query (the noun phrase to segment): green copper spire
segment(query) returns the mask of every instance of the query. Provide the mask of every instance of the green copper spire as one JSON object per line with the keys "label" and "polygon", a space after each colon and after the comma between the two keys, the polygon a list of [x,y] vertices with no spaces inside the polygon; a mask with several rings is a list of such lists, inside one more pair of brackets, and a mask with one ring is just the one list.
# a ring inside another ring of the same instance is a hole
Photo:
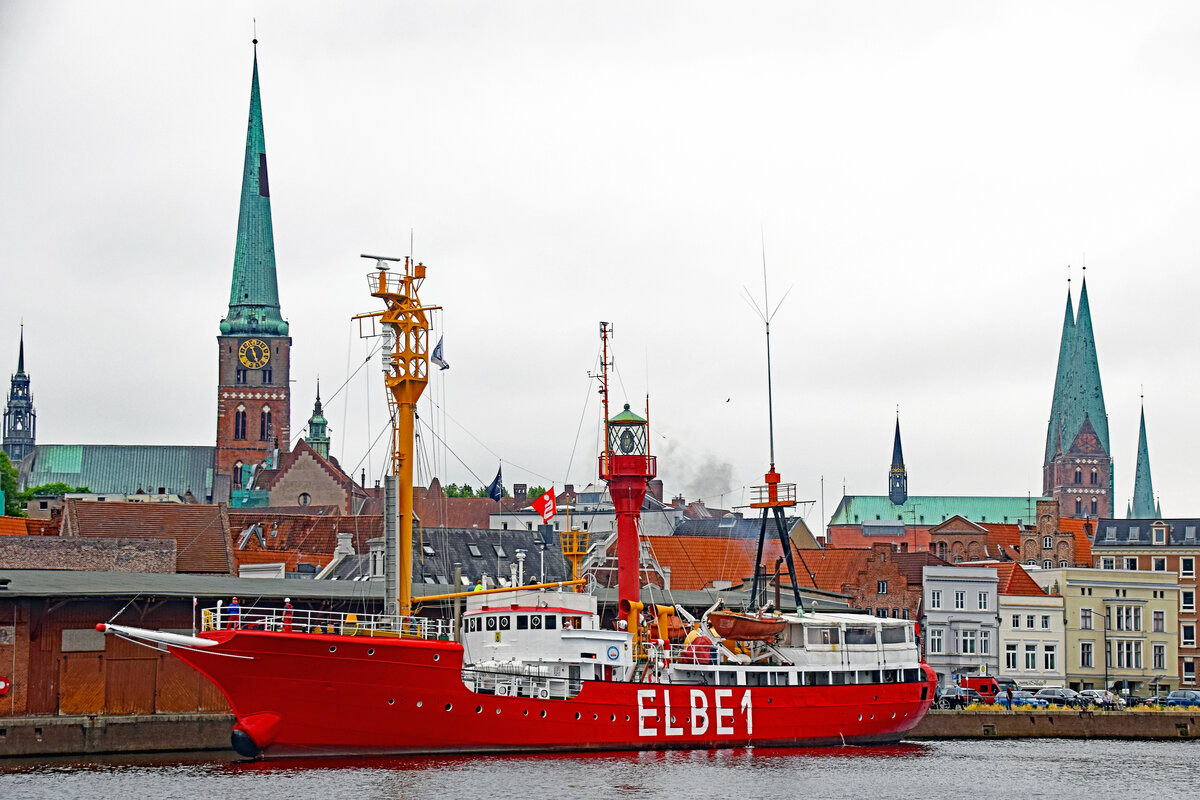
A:
{"label": "green copper spire", "polygon": [[1061,428],[1063,409],[1063,390],[1068,381],[1071,351],[1074,341],[1075,321],[1069,285],[1065,316],[1060,345],[1060,349],[1052,399],[1052,408],[1049,422],[1044,463],[1048,463],[1062,446],[1061,437],[1062,433]]}
{"label": "green copper spire", "polygon": [[1160,517],[1155,502],[1149,460],[1144,411],[1144,406],[1142,407],[1136,464],[1132,514],[1133,519],[1156,519]]}
{"label": "green copper spire", "polygon": [[323,415],[323,410],[319,392],[319,379],[318,381],[313,414],[308,423],[308,435],[305,441],[324,458],[329,458],[330,439],[327,432],[327,420]]}
{"label": "green copper spire", "polygon": [[255,46],[254,64],[235,257],[228,315],[219,323],[222,335],[288,335],[288,324],[281,317],[279,304],[264,134],[263,130],[256,51]]}

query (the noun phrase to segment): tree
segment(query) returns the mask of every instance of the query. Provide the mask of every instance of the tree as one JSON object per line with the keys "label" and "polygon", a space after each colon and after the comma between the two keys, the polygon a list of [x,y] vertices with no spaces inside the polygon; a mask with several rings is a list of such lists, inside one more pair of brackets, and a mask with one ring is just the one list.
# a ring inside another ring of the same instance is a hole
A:
{"label": "tree", "polygon": [[73,487],[67,483],[57,482],[32,487],[18,494],[19,501],[23,503],[27,502],[35,497],[61,497],[68,493],[90,493],[90,489],[86,487]]}
{"label": "tree", "polygon": [[4,500],[3,514],[7,516],[25,516],[20,504],[18,493],[18,474],[6,453],[0,450],[0,490],[3,494]]}
{"label": "tree", "polygon": [[530,487],[527,491],[527,498],[534,499],[544,494],[548,490],[543,486],[539,485]]}

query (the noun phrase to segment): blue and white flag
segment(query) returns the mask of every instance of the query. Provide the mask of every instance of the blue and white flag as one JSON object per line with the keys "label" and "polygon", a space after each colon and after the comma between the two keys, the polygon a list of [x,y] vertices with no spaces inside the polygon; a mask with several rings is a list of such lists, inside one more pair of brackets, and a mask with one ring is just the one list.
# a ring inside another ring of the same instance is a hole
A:
{"label": "blue and white flag", "polygon": [[443,337],[440,337],[438,342],[434,349],[430,357],[430,361],[442,370],[445,370],[449,368],[449,364],[444,360],[443,353]]}
{"label": "blue and white flag", "polygon": [[503,495],[502,478],[501,473],[503,468],[498,468],[497,474],[494,480],[488,485],[488,497],[495,501],[500,501]]}

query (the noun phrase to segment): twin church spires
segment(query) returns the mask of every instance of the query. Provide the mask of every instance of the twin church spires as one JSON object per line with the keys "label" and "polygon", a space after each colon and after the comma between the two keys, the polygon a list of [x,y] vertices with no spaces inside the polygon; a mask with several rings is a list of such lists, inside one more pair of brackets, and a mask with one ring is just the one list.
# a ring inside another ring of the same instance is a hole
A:
{"label": "twin church spires", "polygon": [[[1060,515],[1066,517],[1115,518],[1113,458],[1085,276],[1080,292],[1078,312],[1074,314],[1069,288],[1048,427],[1043,466],[1043,495],[1055,498],[1059,505]],[[1143,409],[1136,470],[1134,500],[1128,514],[1135,518],[1155,518],[1159,516],[1153,498]]]}

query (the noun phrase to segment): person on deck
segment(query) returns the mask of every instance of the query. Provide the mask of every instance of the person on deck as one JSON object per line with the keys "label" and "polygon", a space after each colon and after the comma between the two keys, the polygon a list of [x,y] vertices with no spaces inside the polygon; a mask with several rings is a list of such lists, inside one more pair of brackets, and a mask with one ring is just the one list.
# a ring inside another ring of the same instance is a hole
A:
{"label": "person on deck", "polygon": [[290,596],[289,598],[285,598],[285,603],[283,617],[283,631],[290,634],[292,631],[293,607],[290,600]]}
{"label": "person on deck", "polygon": [[227,617],[228,627],[232,629],[240,628],[240,607],[238,599],[235,595],[226,609]]}

